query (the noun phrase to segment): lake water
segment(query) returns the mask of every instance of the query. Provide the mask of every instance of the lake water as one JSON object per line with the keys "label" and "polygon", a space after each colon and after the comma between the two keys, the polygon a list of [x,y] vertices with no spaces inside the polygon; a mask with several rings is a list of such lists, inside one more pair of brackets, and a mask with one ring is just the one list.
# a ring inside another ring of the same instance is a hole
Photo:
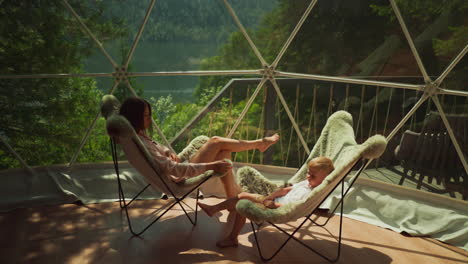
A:
{"label": "lake water", "polygon": [[[129,72],[180,71],[199,70],[202,59],[216,55],[218,48],[223,44],[212,42],[192,42],[188,43],[176,42],[140,42],[135,52],[129,68]],[[193,100],[193,92],[199,81],[199,76],[151,76],[147,77],[134,77],[135,86],[143,89],[145,98],[172,95],[174,102],[185,102]],[[93,73],[100,72],[113,72],[109,62],[97,49],[84,63],[85,71]],[[119,45],[115,43],[105,45],[106,50],[117,63],[123,61],[119,49]],[[113,81],[111,78],[97,78],[98,86],[101,90],[107,92],[112,85]]]}

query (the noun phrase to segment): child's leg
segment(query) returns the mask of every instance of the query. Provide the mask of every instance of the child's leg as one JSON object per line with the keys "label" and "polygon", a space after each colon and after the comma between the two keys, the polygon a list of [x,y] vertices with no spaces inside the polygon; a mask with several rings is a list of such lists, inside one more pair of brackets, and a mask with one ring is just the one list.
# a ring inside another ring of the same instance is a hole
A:
{"label": "child's leg", "polygon": [[198,204],[207,215],[211,217],[214,214],[220,211],[225,210],[234,211],[235,209],[236,204],[239,199],[237,197],[233,197],[233,198],[226,199],[226,200],[222,202],[215,205],[209,205],[199,202],[198,203]]}
{"label": "child's leg", "polygon": [[199,202],[198,203],[199,206],[210,216],[211,216],[216,213],[223,210],[235,211],[235,207],[237,202],[241,199],[245,199],[249,200],[253,202],[261,203],[263,198],[261,195],[244,192],[241,192],[243,193],[239,193],[236,197],[229,198],[224,201],[214,205],[209,205]]}
{"label": "child's leg", "polygon": [[240,199],[246,199],[256,203],[262,203],[265,198],[264,196],[257,194],[250,193],[246,192],[240,192],[237,197]]}
{"label": "child's leg", "polygon": [[237,213],[236,212],[236,216],[234,224],[231,232],[226,238],[222,240],[217,242],[216,245],[219,247],[234,247],[238,245],[238,236],[240,232],[245,224],[247,218],[243,216]]}

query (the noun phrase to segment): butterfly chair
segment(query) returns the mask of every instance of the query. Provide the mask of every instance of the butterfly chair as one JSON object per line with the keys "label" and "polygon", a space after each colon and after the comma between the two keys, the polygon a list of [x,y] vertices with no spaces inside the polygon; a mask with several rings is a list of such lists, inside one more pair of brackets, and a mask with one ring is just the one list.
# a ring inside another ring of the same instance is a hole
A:
{"label": "butterfly chair", "polygon": [[[256,203],[246,200],[240,200],[236,205],[237,212],[251,220],[251,224],[259,254],[262,260],[267,261],[275,257],[291,238],[297,241],[305,247],[331,262],[337,261],[340,255],[343,207],[343,199],[365,166],[360,168],[352,179],[346,190],[344,183],[346,177],[361,159],[374,159],[382,155],[386,147],[386,139],[380,135],[374,135],[361,144],[356,143],[352,126],[352,117],[348,112],[339,111],[330,116],[318,140],[305,163],[287,183],[296,183],[306,179],[307,169],[307,162],[316,157],[323,156],[328,157],[333,160],[335,168],[324,180],[320,185],[313,189],[307,198],[292,203],[286,204],[276,209],[270,209]],[[314,225],[322,227],[326,225],[339,205],[341,209],[337,253],[334,259],[328,257],[293,236],[309,219]],[[266,195],[281,187],[264,177],[261,173],[251,167],[244,167],[239,169],[237,175],[239,183],[244,191]],[[258,223],[267,222],[288,236],[282,245],[269,257],[264,257],[260,245],[259,236],[253,222]],[[320,225],[310,218],[340,183],[341,183],[341,198],[325,222]],[[302,217],[306,217],[291,234],[281,228],[276,224],[286,223]]]}
{"label": "butterfly chair", "polygon": [[[111,95],[107,95],[102,98],[101,113],[106,119],[106,129],[110,137],[113,160],[117,177],[119,200],[121,208],[125,210],[129,228],[132,234],[136,236],[140,235],[156,222],[174,206],[178,203],[185,214],[193,225],[196,225],[198,206],[195,207],[195,216],[194,220],[189,216],[183,204],[183,199],[196,190],[197,190],[196,198],[198,203],[199,191],[199,187],[212,177],[221,177],[225,175],[214,173],[211,169],[202,174],[179,183],[173,182],[168,175],[161,175],[159,166],[154,160],[146,147],[142,142],[129,122],[125,117],[118,114],[120,104],[117,98]],[[164,193],[174,197],[174,201],[168,205],[164,211],[160,213],[155,219],[139,231],[134,230],[128,210],[129,205],[144,191],[150,186],[150,185]],[[142,175],[149,184],[138,193],[128,202],[126,200],[124,190],[122,186],[118,165],[117,148],[116,144],[120,145],[127,158],[129,163]],[[208,141],[208,137],[204,136],[199,136],[191,141],[191,142],[178,156],[182,162],[188,160],[202,145]]]}

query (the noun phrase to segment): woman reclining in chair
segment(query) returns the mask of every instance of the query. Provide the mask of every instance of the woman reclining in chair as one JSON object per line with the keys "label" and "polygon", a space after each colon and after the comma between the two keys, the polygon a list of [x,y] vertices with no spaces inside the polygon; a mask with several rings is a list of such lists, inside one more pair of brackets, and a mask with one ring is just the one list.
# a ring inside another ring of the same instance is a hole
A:
{"label": "woman reclining in chair", "polygon": [[220,173],[228,173],[221,179],[227,197],[234,197],[240,192],[240,188],[236,183],[232,171],[232,163],[223,160],[231,158],[231,153],[248,150],[257,149],[262,152],[279,140],[278,134],[261,139],[253,140],[239,140],[220,137],[216,136],[212,137],[190,158],[189,163],[184,163],[180,162],[180,158],[167,147],[154,141],[147,135],[146,130],[151,127],[152,123],[151,114],[151,106],[146,100],[136,97],[130,97],[124,101],[120,109],[120,114],[125,117],[131,124],[156,161],[161,165],[166,175],[170,175],[172,179],[176,182],[182,181],[187,178],[201,174],[207,170],[213,170]]}
{"label": "woman reclining in chair", "polygon": [[[325,177],[334,170],[334,166],[332,160],[326,157],[317,157],[309,161],[308,166],[307,179],[297,183],[292,186],[281,188],[273,192],[266,197],[258,194],[243,192],[234,197],[215,205],[209,205],[198,202],[199,206],[210,216],[222,210],[235,210],[236,203],[241,199],[246,199],[264,206],[271,209],[275,209],[290,202],[297,201],[306,197],[312,190],[314,188],[321,184]],[[236,214],[234,225],[230,233],[227,237],[217,243],[217,247],[233,247],[238,245],[238,236],[246,221],[246,217]]]}

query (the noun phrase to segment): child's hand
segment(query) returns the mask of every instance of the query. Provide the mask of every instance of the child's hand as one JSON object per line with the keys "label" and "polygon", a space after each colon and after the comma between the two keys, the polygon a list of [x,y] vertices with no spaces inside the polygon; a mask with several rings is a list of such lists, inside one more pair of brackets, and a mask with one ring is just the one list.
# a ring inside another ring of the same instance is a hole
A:
{"label": "child's hand", "polygon": [[266,207],[271,209],[275,209],[279,207],[274,201],[275,200],[266,199],[263,201],[263,205]]}
{"label": "child's hand", "polygon": [[180,160],[178,156],[174,153],[170,153],[169,158],[174,161],[176,162],[180,162]]}

